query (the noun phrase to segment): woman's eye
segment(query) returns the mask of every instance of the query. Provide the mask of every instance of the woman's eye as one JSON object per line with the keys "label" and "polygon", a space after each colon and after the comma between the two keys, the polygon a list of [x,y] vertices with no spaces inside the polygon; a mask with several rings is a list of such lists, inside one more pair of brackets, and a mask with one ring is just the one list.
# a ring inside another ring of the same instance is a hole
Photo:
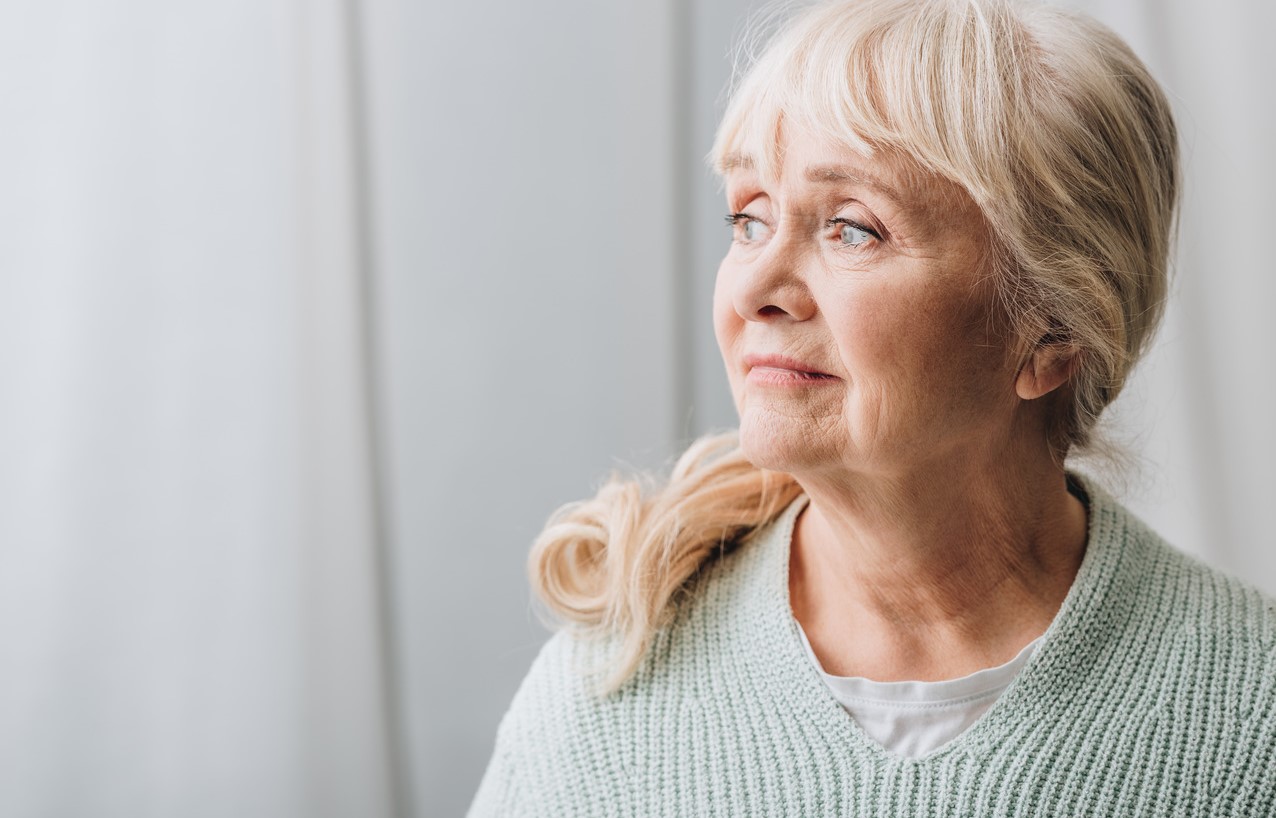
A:
{"label": "woman's eye", "polygon": [[732,226],[737,237],[747,242],[762,241],[767,235],[767,227],[765,223],[746,213],[733,213],[726,217],[727,223]]}
{"label": "woman's eye", "polygon": [[828,226],[839,228],[839,238],[843,245],[850,247],[859,247],[871,239],[878,238],[876,232],[862,225],[844,218],[834,218],[829,220]]}

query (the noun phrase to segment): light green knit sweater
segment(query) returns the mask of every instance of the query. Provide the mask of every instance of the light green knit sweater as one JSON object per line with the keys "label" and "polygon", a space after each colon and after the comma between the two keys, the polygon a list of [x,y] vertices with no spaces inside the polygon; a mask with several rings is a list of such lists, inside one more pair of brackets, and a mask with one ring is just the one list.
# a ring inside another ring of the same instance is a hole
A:
{"label": "light green knit sweater", "polygon": [[787,578],[790,534],[801,500],[748,542],[704,571],[672,624],[660,633],[637,675],[611,697],[594,699],[576,668],[601,660],[608,648],[561,630],[544,646],[501,723],[492,759],[470,811],[472,818],[487,816],[941,816],[1276,816],[1276,603],[1172,549],[1088,480],[1090,523],[1087,550],[1072,589],[1030,662],[985,715],[956,740],[915,761],[889,755],[864,734],[834,698],[804,652],[789,605]]}

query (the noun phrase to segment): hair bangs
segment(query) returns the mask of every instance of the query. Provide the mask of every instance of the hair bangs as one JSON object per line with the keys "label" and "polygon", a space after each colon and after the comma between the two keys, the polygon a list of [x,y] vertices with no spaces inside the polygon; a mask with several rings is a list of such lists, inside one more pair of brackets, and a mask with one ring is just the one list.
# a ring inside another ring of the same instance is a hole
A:
{"label": "hair bangs", "polygon": [[1012,23],[996,13],[991,20],[977,2],[921,4],[896,0],[871,0],[856,4],[857,14],[847,15],[843,4],[824,3],[811,8],[793,20],[760,59],[748,67],[724,115],[708,160],[720,176],[746,163],[767,179],[776,179],[783,157],[785,128],[796,128],[869,156],[881,149],[911,160],[924,172],[937,174],[964,187],[982,210],[1004,185],[995,157],[1004,147],[1004,100],[1018,95],[1014,74],[998,51],[1013,52],[1023,46]]}

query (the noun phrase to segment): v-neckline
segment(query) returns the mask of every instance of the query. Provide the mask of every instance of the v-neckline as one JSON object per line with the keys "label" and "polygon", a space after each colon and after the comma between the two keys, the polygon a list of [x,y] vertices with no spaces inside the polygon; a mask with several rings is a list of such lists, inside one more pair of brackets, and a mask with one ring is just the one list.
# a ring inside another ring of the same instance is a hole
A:
{"label": "v-neckline", "polygon": [[[810,499],[803,495],[796,499],[760,536],[755,555],[760,562],[752,576],[768,586],[757,589],[766,609],[759,612],[764,621],[754,622],[771,635],[771,652],[759,658],[760,672],[771,676],[782,696],[810,727],[825,734],[830,741],[877,765],[929,765],[960,752],[980,758],[1006,738],[1019,722],[1041,712],[1051,691],[1058,691],[1060,677],[1082,672],[1100,645],[1085,638],[1086,628],[1101,611],[1122,562],[1124,536],[1113,528],[1121,524],[1113,499],[1087,479],[1070,473],[1069,478],[1087,497],[1087,544],[1078,572],[1060,608],[1027,663],[983,715],[953,740],[916,759],[893,754],[869,736],[840,704],[806,654],[791,606],[788,577],[794,523]],[[1121,615],[1113,609],[1107,615]]]}

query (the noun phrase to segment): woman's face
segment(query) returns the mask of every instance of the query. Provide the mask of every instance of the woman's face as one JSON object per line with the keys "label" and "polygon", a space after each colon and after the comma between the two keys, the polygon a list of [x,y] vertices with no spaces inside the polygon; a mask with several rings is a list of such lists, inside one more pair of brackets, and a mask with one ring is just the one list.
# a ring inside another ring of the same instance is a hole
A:
{"label": "woman's face", "polygon": [[988,233],[977,207],[958,186],[926,175],[879,151],[872,158],[800,132],[789,136],[778,181],[766,182],[755,172],[749,157],[734,157],[727,175],[727,204],[734,219],[732,244],[721,264],[715,292],[715,328],[740,417],[741,446],[756,465],[798,474],[827,470],[851,470],[889,475],[997,450],[1011,433],[1016,405],[1015,366],[999,333],[986,256]]}

